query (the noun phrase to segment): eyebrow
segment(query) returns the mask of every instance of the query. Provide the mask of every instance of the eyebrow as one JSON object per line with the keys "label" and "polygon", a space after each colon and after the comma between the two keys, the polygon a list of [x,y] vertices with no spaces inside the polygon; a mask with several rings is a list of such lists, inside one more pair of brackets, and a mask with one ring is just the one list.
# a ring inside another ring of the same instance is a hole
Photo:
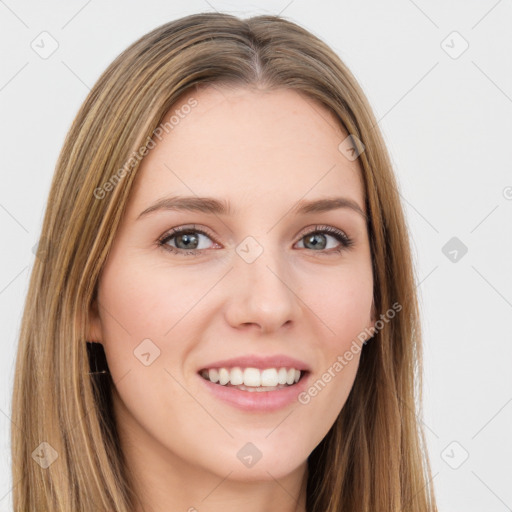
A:
{"label": "eyebrow", "polygon": [[[199,212],[209,214],[234,216],[237,212],[232,209],[230,202],[210,197],[186,196],[175,196],[160,199],[140,213],[137,220],[153,212],[162,210]],[[300,200],[290,211],[296,215],[303,215],[311,213],[319,213],[344,208],[357,212],[367,221],[368,219],[367,215],[356,202],[351,199],[343,197],[332,197],[313,200]]]}

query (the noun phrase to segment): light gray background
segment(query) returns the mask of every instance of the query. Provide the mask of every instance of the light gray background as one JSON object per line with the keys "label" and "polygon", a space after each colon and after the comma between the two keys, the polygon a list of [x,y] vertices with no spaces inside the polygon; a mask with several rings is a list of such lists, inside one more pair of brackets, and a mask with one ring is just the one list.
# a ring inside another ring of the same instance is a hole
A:
{"label": "light gray background", "polygon": [[[168,21],[195,12],[218,10],[244,16],[261,13],[280,13],[307,28],[331,45],[358,78],[375,112],[394,163],[411,234],[423,316],[425,367],[425,400],[423,417],[433,469],[433,482],[442,512],[501,512],[512,509],[512,357],[510,321],[512,317],[512,6],[510,1],[430,1],[420,0],[313,2],[303,0],[245,3],[215,1],[167,2],[160,0],[141,2],[114,0],[23,2],[16,0],[0,0],[0,98],[2,159],[0,189],[0,326],[2,353],[0,364],[0,512],[11,510],[11,490],[9,438],[11,393],[17,337],[36,244],[55,163],[66,133],[87,92],[114,57],[142,34]],[[31,48],[31,43],[51,49],[49,36],[39,36],[46,30],[58,43],[58,49],[45,60]],[[442,249],[453,236],[468,249],[464,256],[457,246]],[[469,47],[459,56],[466,40]]]}

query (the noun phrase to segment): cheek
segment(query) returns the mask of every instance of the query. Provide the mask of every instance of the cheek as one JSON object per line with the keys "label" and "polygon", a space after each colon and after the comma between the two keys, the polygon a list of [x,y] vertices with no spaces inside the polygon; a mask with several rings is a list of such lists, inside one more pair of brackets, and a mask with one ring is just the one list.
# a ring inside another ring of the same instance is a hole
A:
{"label": "cheek", "polygon": [[341,268],[336,276],[331,275],[316,281],[317,285],[306,297],[305,301],[311,310],[312,317],[318,318],[314,325],[321,326],[324,335],[310,338],[315,340],[318,358],[321,363],[316,370],[315,380],[300,403],[313,405],[317,410],[320,417],[328,422],[334,420],[345,402],[352,387],[357,371],[364,338],[368,336],[368,329],[371,325],[371,308],[373,297],[373,281],[370,267],[363,264],[359,267],[356,266]]}
{"label": "cheek", "polygon": [[325,327],[323,331],[327,334],[321,337],[328,347],[340,350],[355,337],[370,326],[372,300],[373,302],[373,284],[371,268],[364,264],[342,267],[336,272],[320,274],[314,279],[315,287],[310,286],[311,281],[303,287],[304,300],[312,312]]}
{"label": "cheek", "polygon": [[123,339],[130,340],[135,344],[146,338],[163,339],[170,329],[183,317],[199,295],[194,289],[199,287],[196,280],[187,280],[177,272],[167,277],[161,269],[134,265],[114,264],[105,272],[100,285],[99,294],[99,302],[103,306],[102,317],[102,329],[107,342],[117,343]]}

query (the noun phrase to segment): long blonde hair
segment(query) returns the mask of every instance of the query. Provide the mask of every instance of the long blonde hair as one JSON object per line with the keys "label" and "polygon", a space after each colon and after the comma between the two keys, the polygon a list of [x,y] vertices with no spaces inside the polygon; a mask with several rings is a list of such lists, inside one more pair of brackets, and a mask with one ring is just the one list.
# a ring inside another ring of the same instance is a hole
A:
{"label": "long blonde hair", "polygon": [[[374,305],[377,312],[384,312],[397,302],[403,309],[364,346],[353,388],[334,425],[308,458],[307,512],[436,512],[423,428],[420,423],[422,359],[420,322],[413,265],[408,236],[393,170],[381,134],[364,93],[340,58],[323,42],[298,25],[277,16],[258,16],[242,20],[229,14],[199,13],[166,23],[139,39],[114,60],[96,83],[78,113],[67,136],[56,167],[43,224],[38,254],[33,268],[22,321],[16,365],[12,411],[12,443],[13,501],[15,511],[89,512],[95,510],[130,512],[136,502],[119,442],[111,406],[112,381],[109,374],[95,374],[86,342],[88,321],[99,277],[121,220],[138,167],[140,149],[147,146],[156,128],[177,99],[200,84],[256,85],[268,90],[287,88],[299,91],[333,111],[346,132],[355,136],[366,146],[359,158],[364,185],[374,280]],[[105,184],[117,176],[116,182],[105,192]]]}

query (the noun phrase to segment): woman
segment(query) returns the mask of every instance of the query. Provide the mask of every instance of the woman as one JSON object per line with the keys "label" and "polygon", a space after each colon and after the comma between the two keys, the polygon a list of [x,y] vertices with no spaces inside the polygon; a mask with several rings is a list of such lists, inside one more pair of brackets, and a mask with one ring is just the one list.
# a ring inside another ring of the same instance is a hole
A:
{"label": "woman", "polygon": [[135,42],[111,64],[91,91],[70,129],[57,165],[43,226],[39,254],[32,274],[19,343],[13,402],[13,456],[14,506],[16,511],[218,511],[436,511],[423,433],[415,414],[415,398],[421,403],[421,333],[409,241],[392,168],[371,108],[353,76],[332,50],[306,30],[277,16],[260,16],[242,20],[228,14],[209,13],[189,16],[163,25]]}

